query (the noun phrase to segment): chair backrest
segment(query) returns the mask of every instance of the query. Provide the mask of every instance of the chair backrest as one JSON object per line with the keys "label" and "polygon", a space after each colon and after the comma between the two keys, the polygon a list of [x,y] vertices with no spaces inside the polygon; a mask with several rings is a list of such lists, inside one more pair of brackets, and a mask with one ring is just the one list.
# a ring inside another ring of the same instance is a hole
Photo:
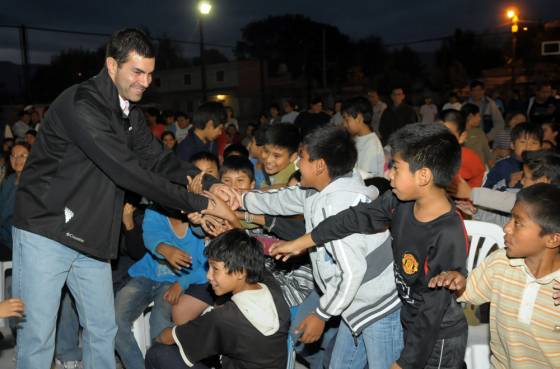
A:
{"label": "chair backrest", "polygon": [[467,269],[469,273],[484,260],[495,245],[499,248],[504,248],[504,233],[501,227],[496,224],[478,221],[466,220],[464,222],[466,230],[470,240],[469,254],[467,260]]}

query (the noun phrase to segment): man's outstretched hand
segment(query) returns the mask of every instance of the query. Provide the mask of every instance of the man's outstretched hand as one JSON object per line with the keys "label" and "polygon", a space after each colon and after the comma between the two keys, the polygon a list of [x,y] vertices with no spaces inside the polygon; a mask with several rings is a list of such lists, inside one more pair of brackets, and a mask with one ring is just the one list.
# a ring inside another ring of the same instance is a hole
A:
{"label": "man's outstretched hand", "polygon": [[240,207],[241,201],[241,195],[235,190],[221,183],[216,183],[211,186],[209,192],[219,197],[228,204],[228,205],[232,210],[236,210]]}

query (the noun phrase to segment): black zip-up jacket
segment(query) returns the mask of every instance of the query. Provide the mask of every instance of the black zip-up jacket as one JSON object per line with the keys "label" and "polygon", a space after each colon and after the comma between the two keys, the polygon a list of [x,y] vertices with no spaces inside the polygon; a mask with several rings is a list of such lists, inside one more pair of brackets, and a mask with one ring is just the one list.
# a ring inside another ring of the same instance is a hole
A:
{"label": "black zip-up jacket", "polygon": [[[188,163],[182,162],[170,151],[165,151],[151,133],[139,108],[131,105],[129,116],[125,117],[120,107],[118,91],[104,67],[99,74],[89,80],[66,89],[52,104],[44,119],[35,144],[28,159],[18,187],[13,223],[15,227],[41,235],[95,258],[105,260],[117,257],[124,195],[124,190],[129,190],[165,206],[190,212],[207,208],[207,198],[187,192],[186,175],[195,176],[199,171]],[[214,182],[208,177],[205,181],[205,188]]]}
{"label": "black zip-up jacket", "polygon": [[370,203],[361,203],[324,220],[310,234],[316,245],[343,238],[354,233],[371,233],[383,231],[390,226],[393,242],[394,269],[397,289],[403,303],[401,314],[405,339],[404,348],[397,362],[403,369],[420,369],[426,366],[437,339],[456,337],[466,333],[467,325],[463,310],[453,297],[453,293],[446,289],[431,289],[426,286],[430,279],[443,271],[454,270],[466,275],[466,262],[468,242],[462,219],[453,205],[450,211],[429,222],[420,222],[414,218],[414,201],[401,202],[391,191],[387,191],[381,197]]}

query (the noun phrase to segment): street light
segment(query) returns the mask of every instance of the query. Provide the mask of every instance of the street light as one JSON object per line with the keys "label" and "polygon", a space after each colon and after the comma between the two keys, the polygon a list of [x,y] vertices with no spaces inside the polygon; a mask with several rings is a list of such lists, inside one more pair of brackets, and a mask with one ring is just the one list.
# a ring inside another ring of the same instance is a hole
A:
{"label": "street light", "polygon": [[519,19],[518,12],[514,9],[511,8],[506,11],[507,18],[511,21],[512,45],[512,57],[511,61],[512,73],[512,89],[514,89],[515,83],[515,64],[514,66],[516,55],[517,33],[519,30],[519,24],[518,26]]}
{"label": "street light", "polygon": [[205,70],[204,49],[203,21],[203,17],[209,15],[212,9],[211,3],[203,0],[198,3],[198,10],[200,14],[199,19],[200,48],[201,79],[202,99],[203,102],[206,101],[207,96],[206,85],[206,74]]}

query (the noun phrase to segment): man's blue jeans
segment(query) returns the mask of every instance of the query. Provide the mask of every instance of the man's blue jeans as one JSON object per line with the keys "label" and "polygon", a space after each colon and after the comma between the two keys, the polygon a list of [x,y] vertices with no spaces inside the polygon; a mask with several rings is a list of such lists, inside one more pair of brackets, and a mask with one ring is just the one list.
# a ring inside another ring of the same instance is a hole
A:
{"label": "man's blue jeans", "polygon": [[150,337],[152,341],[159,335],[164,328],[172,326],[171,317],[171,305],[162,297],[172,284],[165,282],[158,282],[142,277],[132,277],[125,286],[120,289],[116,296],[115,303],[116,318],[118,329],[116,340],[116,350],[120,357],[123,364],[126,369],[144,369],[145,367],[143,356],[131,330],[133,323],[144,311],[153,300],[154,305],[151,311],[150,318]]}
{"label": "man's blue jeans", "polygon": [[54,353],[56,323],[60,303],[62,286],[66,283],[74,298],[83,330],[83,369],[115,368],[114,339],[117,329],[115,321],[113,292],[112,288],[111,267],[109,262],[93,259],[56,241],[13,227],[13,280],[14,296],[20,297],[25,305],[25,316],[18,326],[17,345],[17,369],[50,369]]}
{"label": "man's blue jeans", "polygon": [[362,369],[366,367],[370,369],[387,369],[398,359],[403,348],[403,332],[400,317],[400,310],[397,310],[365,328],[360,335],[355,337],[346,322],[341,322],[336,339],[329,368],[332,369]]}
{"label": "man's blue jeans", "polygon": [[75,361],[82,361],[82,353],[79,344],[79,337],[80,333],[79,328],[79,321],[78,316],[73,299],[70,293],[67,289],[63,289],[63,295],[60,308],[57,327],[55,343],[55,358],[62,362]]}

